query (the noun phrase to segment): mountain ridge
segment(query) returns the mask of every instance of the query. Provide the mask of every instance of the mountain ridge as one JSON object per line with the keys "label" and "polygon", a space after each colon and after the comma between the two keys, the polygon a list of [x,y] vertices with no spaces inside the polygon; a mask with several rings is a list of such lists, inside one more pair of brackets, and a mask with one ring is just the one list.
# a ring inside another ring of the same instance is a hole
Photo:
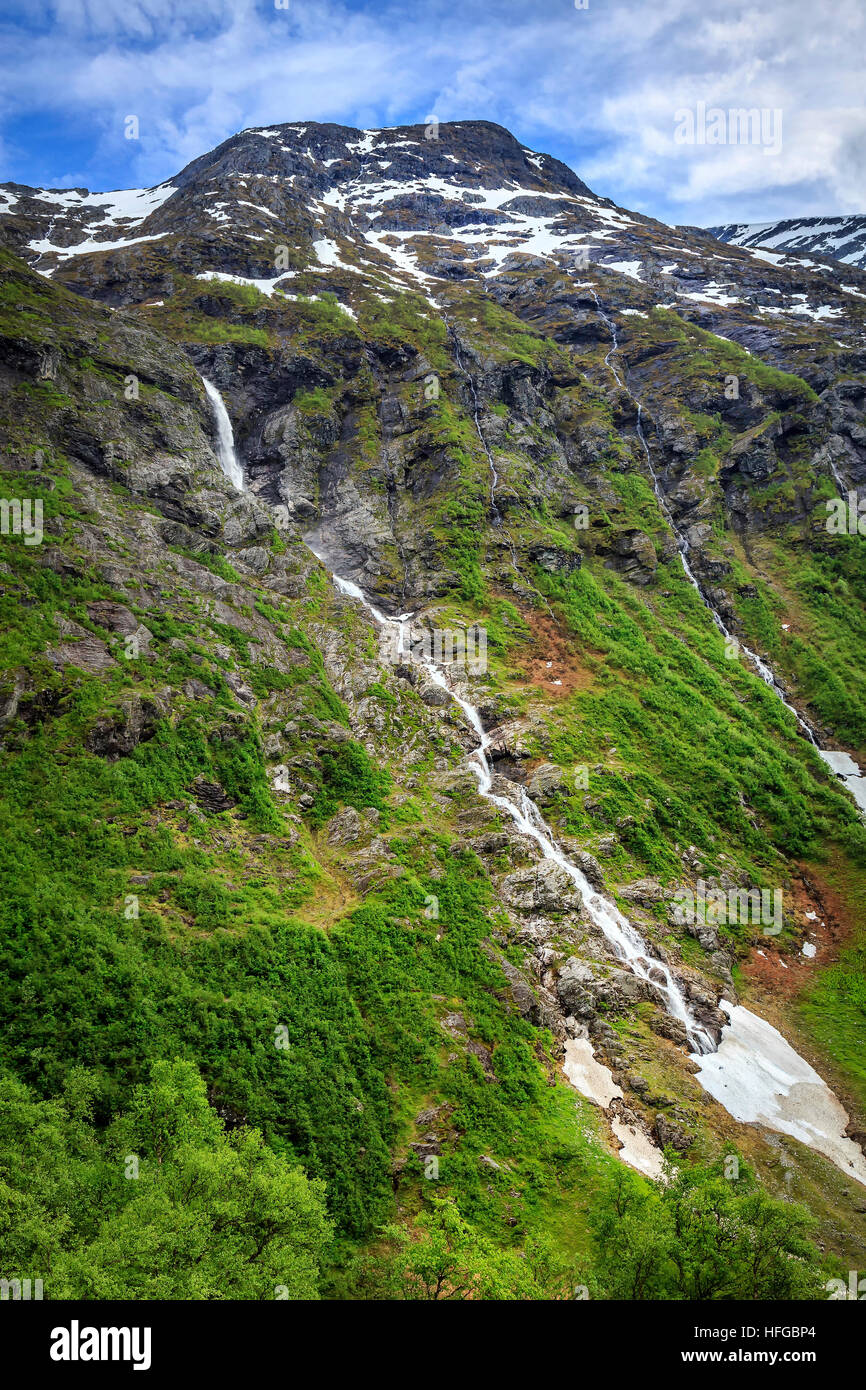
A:
{"label": "mountain ridge", "polygon": [[749,224],[745,223],[724,224],[706,229],[726,243],[784,253],[789,252],[803,256],[818,255],[863,269],[866,264],[866,214],[851,214],[849,215],[779,219],[774,222]]}
{"label": "mountain ridge", "polygon": [[[866,1080],[858,1054],[866,841],[855,803],[808,739],[866,758],[862,661],[866,583],[856,534],[829,531],[827,503],[866,484],[864,275],[847,267],[772,264],[743,249],[619,209],[488,122],[370,132],[300,123],[239,133],[156,190],[54,198],[7,185],[0,305],[0,414],[7,494],[44,500],[47,544],[26,550],[5,532],[3,766],[14,797],[14,842],[32,875],[9,874],[17,923],[38,922],[38,961],[22,927],[9,944],[6,1061],[39,1098],[53,1097],[80,1064],[93,1068],[105,1124],[119,1124],[151,1065],[192,1057],[228,1134],[249,1124],[324,1187],[342,1248],[329,1288],[370,1297],[383,1273],[340,1263],[347,1248],[375,1260],[378,1231],[393,1219],[423,1245],[427,1219],[458,1220],[527,1296],[507,1253],[554,1238],[557,1257],[590,1269],[592,1186],[626,1163],[656,1175],[665,1150],[721,1200],[724,1156],[737,1151],[765,1193],[804,1201],[829,1252],[857,1262],[865,1246],[844,1171],[772,1116],[740,1121],[702,1086],[676,999],[718,1045],[731,1007],[760,1015],[841,1098],[845,1142],[865,1143]],[[444,667],[382,645],[388,615],[410,611],[421,653],[483,628],[486,663]],[[478,730],[465,709],[476,712],[495,796],[536,808],[588,888],[569,876],[477,783]],[[763,892],[783,901],[777,925],[749,915],[683,921],[675,901]],[[631,921],[646,952],[635,969],[600,928],[594,891]],[[68,917],[103,986],[74,1005],[79,976],[62,945]],[[61,894],[38,874],[37,833],[49,832]],[[65,1001],[76,1028],[56,1036],[40,997]],[[592,1286],[613,1297],[618,1277],[593,1245]],[[73,852],[79,835],[100,871],[81,872]],[[243,468],[243,492],[225,476],[231,447]],[[62,763],[58,785],[33,774]]]}

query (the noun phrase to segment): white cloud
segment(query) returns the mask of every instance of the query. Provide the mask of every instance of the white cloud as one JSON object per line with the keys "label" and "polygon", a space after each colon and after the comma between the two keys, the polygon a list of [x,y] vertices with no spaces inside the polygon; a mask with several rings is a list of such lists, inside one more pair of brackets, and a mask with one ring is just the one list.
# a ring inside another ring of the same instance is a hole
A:
{"label": "white cloud", "polygon": [[[391,0],[350,5],[340,0],[290,0],[289,10],[268,9],[249,0],[215,0],[203,7],[172,0],[53,0],[50,27],[6,19],[0,123],[30,111],[54,114],[67,130],[85,131],[94,148],[84,180],[136,184],[157,182],[244,126],[308,119],[368,124],[475,118],[499,121],[524,141],[563,157],[598,191],[671,221],[702,222],[865,209],[861,63],[866,20],[861,0],[840,0],[821,17],[811,0],[767,0],[758,8],[735,7],[727,0],[664,0],[590,0],[589,10],[576,11],[570,0],[548,0],[541,15],[533,0],[434,0],[410,6]],[[777,156],[743,145],[676,145],[675,112],[700,102],[708,106],[781,108],[784,140]],[[139,115],[141,140],[123,140],[123,118]],[[54,159],[53,182],[63,182],[64,141],[61,134]],[[80,147],[75,147],[76,181],[82,182]],[[15,178],[28,178],[18,158]]]}

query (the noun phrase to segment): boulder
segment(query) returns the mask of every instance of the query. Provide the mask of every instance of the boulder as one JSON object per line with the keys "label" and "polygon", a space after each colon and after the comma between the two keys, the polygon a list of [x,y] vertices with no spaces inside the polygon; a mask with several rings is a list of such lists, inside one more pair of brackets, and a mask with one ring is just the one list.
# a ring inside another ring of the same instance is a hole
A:
{"label": "boulder", "polygon": [[552,763],[542,763],[529,774],[526,783],[526,790],[533,799],[540,802],[548,801],[565,786],[565,778],[562,769]]}
{"label": "boulder", "polygon": [[564,1013],[584,1021],[594,1016],[596,1011],[595,992],[596,977],[590,966],[572,956],[561,969],[556,988],[557,996]]}
{"label": "boulder", "polygon": [[521,913],[532,913],[545,912],[558,914],[579,912],[582,902],[582,896],[579,889],[564,869],[554,861],[545,860],[538,864],[512,873],[499,882],[499,893],[506,905]]}
{"label": "boulder", "polygon": [[326,837],[329,844],[337,846],[355,842],[361,837],[363,830],[361,818],[357,810],[352,807],[347,807],[332,818],[327,828]]}
{"label": "boulder", "polygon": [[560,842],[569,860],[578,867],[594,889],[604,890],[604,872],[598,861],[593,855],[579,847],[576,841],[570,838],[565,838]]}
{"label": "boulder", "polygon": [[597,853],[604,858],[609,858],[615,856],[619,849],[619,842],[616,836],[612,835],[608,835],[600,838],[597,845]]}
{"label": "boulder", "polygon": [[690,1135],[677,1123],[658,1113],[655,1118],[654,1130],[659,1145],[662,1149],[671,1148],[680,1153],[686,1152],[694,1142],[694,1137]]}
{"label": "boulder", "polygon": [[101,717],[84,738],[85,746],[91,751],[111,762],[134,751],[139,744],[148,740],[152,737],[160,720],[168,714],[170,707],[170,700],[167,692],[145,697],[134,694],[125,696],[116,710]]}
{"label": "boulder", "polygon": [[672,895],[671,891],[664,888],[655,878],[644,878],[619,887],[619,895],[626,900],[646,904],[652,904],[669,899]]}
{"label": "boulder", "polygon": [[529,553],[530,559],[542,569],[549,573],[575,573],[580,567],[582,559],[581,553],[550,545],[537,545],[530,548]]}
{"label": "boulder", "polygon": [[212,782],[200,776],[192,784],[190,789],[198,805],[211,814],[218,814],[229,810],[237,804],[235,800],[227,794],[223,787],[218,783]]}

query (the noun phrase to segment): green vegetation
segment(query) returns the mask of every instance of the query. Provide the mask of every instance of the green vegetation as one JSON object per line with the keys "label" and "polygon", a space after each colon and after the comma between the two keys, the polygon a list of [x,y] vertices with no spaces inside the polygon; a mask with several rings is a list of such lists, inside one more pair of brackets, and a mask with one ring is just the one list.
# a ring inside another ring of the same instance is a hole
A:
{"label": "green vegetation", "polygon": [[156,1063],[149,1082],[137,1087],[126,1110],[105,1130],[93,1124],[98,1085],[85,1069],[71,1071],[57,1100],[39,1101],[13,1077],[0,1077],[0,1237],[6,1269],[43,1281],[46,1299],[311,1299],[319,1296],[321,1262],[333,1233],[323,1205],[323,1184],[309,1181],[298,1167],[267,1149],[258,1130],[241,1127],[228,1132],[208,1101],[204,1083],[190,1062]]}
{"label": "green vegetation", "polygon": [[824,1288],[830,1269],[810,1240],[815,1224],[804,1207],[772,1199],[756,1185],[752,1172],[731,1154],[724,1164],[737,1163],[738,1175],[726,1174],[723,1165],[679,1169],[666,1184],[649,1189],[622,1167],[598,1194],[590,1216],[595,1259],[592,1275],[603,1297],[628,1300],[779,1300],[827,1298]]}
{"label": "green vegetation", "polygon": [[818,400],[815,391],[800,377],[773,367],[729,340],[702,329],[670,310],[655,307],[651,312],[651,319],[688,348],[687,369],[690,376],[701,376],[713,373],[731,373],[768,391],[777,391],[810,402]]}
{"label": "green vegetation", "polygon": [[[292,526],[276,531],[259,508],[217,491],[195,372],[174,344],[215,345],[252,386],[238,434],[310,501],[375,576],[389,612],[404,600],[436,628],[484,624],[489,670],[470,686],[487,726],[504,725],[496,768],[531,778],[540,762],[558,769],[542,807],[556,834],[593,853],[650,944],[714,1001],[730,971],[747,1002],[756,935],[749,923],[724,926],[721,956],[671,924],[666,901],[628,899],[627,885],[650,874],[671,887],[700,874],[790,889],[815,874],[851,938],[778,1014],[799,1027],[841,1098],[865,1101],[862,913],[866,830],[852,803],[746,660],[734,660],[678,562],[623,396],[612,390],[600,337],[579,354],[555,341],[558,309],[521,318],[476,290],[452,286],[447,317],[421,297],[351,273],[331,280],[357,311],[357,322],[312,272],[291,280],[299,299],[177,273],[166,305],[111,314],[22,270],[0,251],[0,325],[24,349],[56,347],[51,379],[9,380],[0,403],[7,450],[4,496],[44,498],[45,545],[0,537],[0,844],[0,1264],[45,1279],[46,1297],[566,1299],[582,1284],[594,1298],[815,1299],[834,1263],[817,1246],[860,1258],[843,1176],[811,1151],[794,1156],[801,1205],[778,1201],[778,1151],[745,1126],[738,1178],[719,1167],[731,1134],[703,1094],[654,1001],[599,1003],[623,1089],[649,1130],[659,1109],[693,1140],[664,1186],[628,1174],[614,1154],[606,1117],[565,1082],[555,972],[570,955],[596,959],[585,916],[507,909],[502,877],[535,861],[503,833],[511,822],[464,777],[468,730],[456,709],[429,704],[423,678],[380,661],[368,613],[336,593]],[[632,373],[683,379],[666,404],[695,454],[675,461],[739,627],[841,739],[866,748],[862,653],[866,588],[858,546],[822,530],[812,388],[675,315],[658,312],[636,323]],[[723,495],[738,434],[705,385],[731,371],[770,395],[753,439],[791,424],[772,476],[736,484],[761,524],[735,530]],[[627,577],[621,543],[638,531],[651,573]],[[788,916],[773,953],[799,955],[801,918]],[[121,389],[140,356],[152,369],[135,403]],[[260,386],[279,380],[280,398],[259,422]],[[494,454],[501,525],[494,526],[487,444]],[[467,394],[469,371],[482,399],[480,440]],[[580,499],[590,506],[586,534],[571,524]],[[146,636],[132,653],[125,638],[138,623]]]}

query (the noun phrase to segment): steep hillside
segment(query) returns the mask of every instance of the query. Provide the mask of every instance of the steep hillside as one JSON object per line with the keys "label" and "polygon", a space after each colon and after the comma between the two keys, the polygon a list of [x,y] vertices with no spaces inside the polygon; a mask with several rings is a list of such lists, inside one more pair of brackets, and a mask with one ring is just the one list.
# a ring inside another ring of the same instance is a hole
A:
{"label": "steep hillside", "polygon": [[[866,273],[764,260],[702,234],[624,212],[493,124],[469,122],[368,132],[311,124],[240,133],[157,189],[103,195],[7,185],[0,290],[0,427],[3,437],[3,996],[7,1115],[0,1142],[8,1209],[6,1267],[44,1273],[47,1296],[299,1297],[572,1296],[575,1281],[597,1297],[808,1297],[866,1253],[866,1068],[863,1063],[866,836],[855,796],[863,796],[866,587],[855,495],[866,479]],[[711,1280],[698,1273],[702,1246],[674,1262],[670,1234],[697,1195],[733,1235]],[[193,1231],[172,1235],[197,1153],[213,1154]],[[153,1267],[117,1275],[118,1252],[155,1228]],[[25,1153],[42,1126],[55,1157],[31,1190]],[[853,532],[830,519],[854,493]],[[637,1270],[648,1238],[657,1252],[651,1278]],[[240,1209],[226,1225],[218,1204],[230,1190]],[[267,1190],[274,1221],[255,1206],[256,1182]],[[137,1185],[122,1173],[128,1154],[141,1158]],[[237,1276],[236,1239],[255,1272]],[[657,1187],[665,1155],[679,1171]],[[744,1272],[757,1241],[767,1261]]]}

